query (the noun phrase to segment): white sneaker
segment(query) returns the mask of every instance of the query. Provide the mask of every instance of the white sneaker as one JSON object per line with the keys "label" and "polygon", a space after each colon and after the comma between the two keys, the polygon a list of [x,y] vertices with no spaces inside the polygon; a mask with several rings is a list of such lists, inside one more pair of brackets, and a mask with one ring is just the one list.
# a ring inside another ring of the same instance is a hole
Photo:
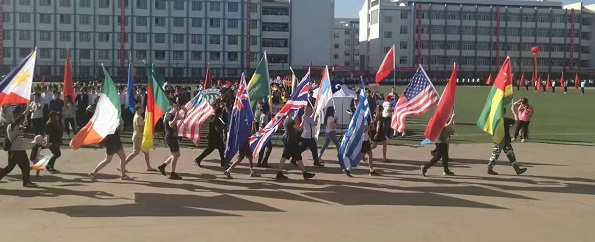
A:
{"label": "white sneaker", "polygon": [[513,141],[517,138],[512,138],[511,141]]}
{"label": "white sneaker", "polygon": [[525,142],[525,139],[522,139],[521,142]]}

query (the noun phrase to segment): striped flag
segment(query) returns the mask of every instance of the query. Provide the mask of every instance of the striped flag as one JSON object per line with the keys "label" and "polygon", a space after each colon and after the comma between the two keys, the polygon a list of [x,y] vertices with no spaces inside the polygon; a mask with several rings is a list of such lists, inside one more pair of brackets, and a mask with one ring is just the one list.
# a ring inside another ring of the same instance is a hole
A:
{"label": "striped flag", "polygon": [[277,130],[280,124],[283,122],[290,110],[297,110],[306,107],[308,104],[308,96],[310,77],[310,69],[307,74],[303,78],[297,86],[295,90],[288,101],[276,115],[272,117],[272,118],[266,126],[250,137],[250,146],[253,153],[253,157],[257,157],[261,149],[266,145],[273,135]]}
{"label": "striped flag", "polygon": [[94,114],[90,120],[73,138],[70,142],[70,147],[76,150],[77,149],[84,145],[97,144],[103,140],[107,135],[114,134],[117,128],[119,127],[121,118],[121,108],[118,93],[115,85],[107,70],[102,66],[105,78],[103,85],[102,92],[99,97]]}
{"label": "striped flag", "polygon": [[484,131],[492,135],[494,143],[501,146],[505,144],[505,131],[503,117],[504,119],[504,109],[512,102],[513,92],[511,74],[510,58],[507,57],[501,69],[494,82],[494,85],[491,90],[485,103],[484,108],[477,122],[477,126]]}
{"label": "striped flag", "polygon": [[193,142],[197,147],[200,142],[200,137],[202,130],[203,125],[206,120],[210,118],[214,114],[214,110],[211,106],[206,97],[200,92],[193,99],[184,106],[186,111],[184,115],[186,117],[183,121],[178,123],[178,136],[187,138],[193,141]]}
{"label": "striped flag", "polygon": [[391,127],[397,131],[402,133],[405,129],[405,119],[410,116],[418,116],[423,114],[430,110],[434,106],[439,102],[438,94],[424,70],[420,65],[408,86],[397,102],[392,118]]}
{"label": "striped flag", "polygon": [[162,86],[163,86],[165,82],[155,65],[153,65],[148,74],[147,97],[147,105],[145,115],[145,124],[143,132],[143,137],[141,147],[141,151],[148,152],[154,145],[155,126],[160,119],[167,112],[171,109],[171,104]]}
{"label": "striped flag", "polygon": [[363,141],[364,127],[370,114],[368,100],[365,93],[365,86],[362,79],[361,84],[361,89],[358,104],[352,118],[340,145],[338,155],[339,164],[343,170],[350,170],[351,167],[356,167],[359,165],[361,157],[361,150]]}

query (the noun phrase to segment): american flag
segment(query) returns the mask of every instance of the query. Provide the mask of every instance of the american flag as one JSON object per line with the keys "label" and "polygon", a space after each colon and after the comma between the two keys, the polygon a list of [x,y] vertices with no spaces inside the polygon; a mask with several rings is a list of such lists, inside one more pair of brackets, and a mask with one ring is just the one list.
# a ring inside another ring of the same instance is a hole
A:
{"label": "american flag", "polygon": [[297,86],[294,92],[290,98],[287,102],[278,113],[274,116],[272,118],[266,126],[250,137],[250,146],[253,153],[253,157],[257,157],[260,151],[267,143],[271,139],[272,135],[276,132],[280,124],[283,122],[290,110],[298,110],[307,106],[308,104],[308,95],[310,79],[310,69],[308,72],[300,82]]}
{"label": "american flag", "polygon": [[206,97],[200,93],[184,106],[187,112],[182,115],[186,117],[184,120],[178,123],[178,136],[187,138],[193,141],[193,142],[197,147],[200,142],[200,136],[202,131],[202,127],[204,123],[208,118],[214,114],[214,110],[211,106]]}
{"label": "american flag", "polygon": [[439,100],[438,94],[424,70],[420,65],[405,91],[400,97],[395,107],[392,118],[391,127],[392,128],[399,132],[403,132],[405,129],[405,118],[411,116],[417,116],[426,113],[431,108],[437,104]]}

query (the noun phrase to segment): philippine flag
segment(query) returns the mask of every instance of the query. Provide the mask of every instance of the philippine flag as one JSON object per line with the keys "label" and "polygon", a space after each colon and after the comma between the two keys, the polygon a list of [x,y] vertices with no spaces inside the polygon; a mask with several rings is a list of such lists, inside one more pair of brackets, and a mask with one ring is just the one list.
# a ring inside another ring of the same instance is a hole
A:
{"label": "philippine flag", "polygon": [[28,104],[30,101],[30,97],[36,58],[36,50],[35,50],[13,69],[0,83],[0,106],[7,104]]}

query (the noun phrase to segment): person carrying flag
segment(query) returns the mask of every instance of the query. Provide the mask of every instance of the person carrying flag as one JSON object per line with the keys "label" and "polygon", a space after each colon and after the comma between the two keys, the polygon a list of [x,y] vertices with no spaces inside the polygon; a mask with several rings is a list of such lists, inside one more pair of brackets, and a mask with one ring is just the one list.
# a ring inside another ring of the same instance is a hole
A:
{"label": "person carrying flag", "polygon": [[133,120],[133,126],[134,130],[132,136],[132,147],[133,145],[132,153],[130,153],[126,159],[124,167],[141,152],[144,154],[146,165],[146,171],[154,172],[159,171],[151,167],[150,161],[149,152],[142,152],[141,147],[145,122],[144,118],[141,116],[146,112],[142,105],[138,104],[135,107],[135,114]]}
{"label": "person carrying flag", "polygon": [[[488,163],[488,174],[493,175],[497,175],[499,174],[492,169],[496,165],[496,161],[499,157],[502,151],[504,151],[512,166],[514,168],[517,175],[520,175],[527,171],[527,168],[520,168],[517,161],[513,148],[511,144],[511,137],[509,131],[511,126],[515,124],[515,119],[505,117],[503,118],[504,128],[505,132],[504,143],[502,147],[498,144],[494,144],[493,151]],[[506,109],[503,109],[504,112],[503,115],[506,113]]]}
{"label": "person carrying flag", "polygon": [[172,164],[172,168],[169,179],[174,180],[181,180],[181,177],[175,173],[177,162],[180,155],[179,141],[177,137],[178,131],[178,122],[185,120],[181,113],[181,111],[188,113],[179,106],[181,105],[174,103],[171,109],[168,113],[166,113],[163,119],[163,123],[165,127],[165,139],[166,145],[170,148],[171,155],[164,163],[157,168],[162,175],[166,176],[165,169],[167,165]]}
{"label": "person carrying flag", "polygon": [[436,149],[432,159],[429,162],[429,163],[421,167],[423,177],[426,176],[427,170],[435,164],[438,160],[442,159],[443,168],[444,170],[443,175],[454,175],[454,173],[449,169],[448,165],[449,157],[448,142],[449,136],[453,134],[452,126],[454,122],[455,114],[452,114],[449,121],[445,124],[438,138],[435,142]]}
{"label": "person carrying flag", "polygon": [[285,134],[285,138],[283,152],[282,157],[280,160],[278,174],[277,172],[276,179],[279,180],[284,180],[289,178],[283,174],[284,164],[287,159],[295,159],[298,166],[302,173],[305,180],[313,178],[316,174],[307,172],[302,161],[301,153],[299,147],[298,136],[298,132],[303,128],[299,125],[297,125],[293,119],[289,118],[294,116],[296,110],[290,109],[287,114],[287,119],[286,117],[283,123]]}
{"label": "person carrying flag", "polygon": [[[249,136],[245,144],[239,150],[239,152],[237,160],[232,163],[224,172],[224,175],[229,179],[233,179],[232,175],[231,177],[231,172],[234,167],[241,163],[244,158],[247,158],[249,162],[250,177],[261,177],[260,173],[255,172],[253,168],[253,159],[252,152],[250,147]],[[253,127],[251,130],[250,135],[256,133],[255,126],[251,126]]]}
{"label": "person carrying flag", "polygon": [[[314,135],[314,130],[317,125],[319,116],[316,119],[312,118],[313,111],[312,107],[308,105],[303,116],[303,120],[300,125],[302,129],[301,140],[300,147],[299,145],[300,154],[304,152],[306,149],[310,149],[314,161],[313,165],[319,167],[324,167],[324,164],[321,163],[318,154],[316,138]],[[291,163],[297,166],[297,160],[292,158]]]}
{"label": "person carrying flag", "polygon": [[[260,167],[270,168],[269,164],[268,166],[268,161],[273,148],[271,141],[267,141],[267,142],[263,149],[259,152],[258,157],[258,162],[257,166]],[[268,104],[262,107],[262,111],[259,118],[259,129],[264,129],[271,119],[270,108]]]}
{"label": "person carrying flag", "polygon": [[226,125],[222,117],[223,110],[221,107],[217,107],[214,112],[215,114],[211,119],[209,126],[208,141],[208,146],[194,161],[200,168],[202,160],[216,149],[218,149],[221,160],[221,167],[224,167],[230,164],[225,164],[224,160],[225,142],[225,127]]}

